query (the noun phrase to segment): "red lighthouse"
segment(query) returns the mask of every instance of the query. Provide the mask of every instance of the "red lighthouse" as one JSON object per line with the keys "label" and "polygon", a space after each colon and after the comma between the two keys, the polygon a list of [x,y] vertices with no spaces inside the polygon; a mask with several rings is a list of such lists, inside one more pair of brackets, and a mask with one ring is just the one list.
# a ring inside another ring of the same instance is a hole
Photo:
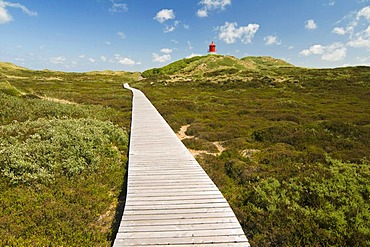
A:
{"label": "red lighthouse", "polygon": [[216,53],[216,46],[213,41],[212,42],[209,46],[209,48],[208,52],[211,53]]}

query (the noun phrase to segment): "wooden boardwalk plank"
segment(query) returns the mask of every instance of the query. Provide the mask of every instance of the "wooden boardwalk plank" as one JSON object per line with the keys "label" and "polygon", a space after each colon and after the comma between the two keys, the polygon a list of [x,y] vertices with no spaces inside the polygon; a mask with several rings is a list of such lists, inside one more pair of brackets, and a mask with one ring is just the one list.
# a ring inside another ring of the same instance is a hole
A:
{"label": "wooden boardwalk plank", "polygon": [[142,92],[124,85],[133,92],[133,104],[129,156],[126,205],[115,241],[114,246],[221,246],[245,247],[250,245],[241,227],[229,205],[218,189],[191,154],[177,137],[170,127]]}

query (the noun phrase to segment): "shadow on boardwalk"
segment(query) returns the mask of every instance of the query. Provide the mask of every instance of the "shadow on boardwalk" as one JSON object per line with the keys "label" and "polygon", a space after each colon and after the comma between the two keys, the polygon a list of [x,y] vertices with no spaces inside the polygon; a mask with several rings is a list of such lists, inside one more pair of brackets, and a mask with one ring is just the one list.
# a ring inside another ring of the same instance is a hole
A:
{"label": "shadow on boardwalk", "polygon": [[[126,169],[124,177],[124,182],[120,193],[118,197],[118,204],[115,211],[115,214],[111,227],[110,226],[111,233],[108,240],[111,242],[111,246],[113,246],[116,236],[118,232],[123,214],[124,209],[126,201],[127,189],[127,187],[128,169]],[[127,159],[126,168],[128,167],[128,161]],[[128,156],[129,151],[129,149],[127,154]]]}

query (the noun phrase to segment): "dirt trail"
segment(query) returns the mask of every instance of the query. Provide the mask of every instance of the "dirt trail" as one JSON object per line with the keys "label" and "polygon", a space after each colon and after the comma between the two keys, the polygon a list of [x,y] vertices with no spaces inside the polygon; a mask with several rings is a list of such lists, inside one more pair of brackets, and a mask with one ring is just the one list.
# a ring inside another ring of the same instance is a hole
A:
{"label": "dirt trail", "polygon": [[177,134],[176,132],[176,134],[180,140],[187,139],[191,139],[195,137],[196,136],[188,136],[186,133],[187,129],[191,126],[189,125],[184,125],[186,126],[182,126],[179,131]]}
{"label": "dirt trail", "polygon": [[44,100],[46,100],[59,103],[66,104],[76,105],[77,103],[61,99],[49,97],[39,96],[37,96]]}
{"label": "dirt trail", "polygon": [[[221,153],[227,149],[222,146],[221,142],[213,142],[213,143],[216,147],[218,150],[218,152],[216,153],[212,153],[205,150],[197,150],[189,149],[188,147],[189,152],[194,156],[196,156],[202,154],[207,154],[217,156],[221,154]],[[192,139],[197,137],[194,136],[188,136],[186,133],[187,129],[191,126],[189,125],[185,125],[181,127],[178,133],[176,133],[177,137],[181,140],[188,139]]]}

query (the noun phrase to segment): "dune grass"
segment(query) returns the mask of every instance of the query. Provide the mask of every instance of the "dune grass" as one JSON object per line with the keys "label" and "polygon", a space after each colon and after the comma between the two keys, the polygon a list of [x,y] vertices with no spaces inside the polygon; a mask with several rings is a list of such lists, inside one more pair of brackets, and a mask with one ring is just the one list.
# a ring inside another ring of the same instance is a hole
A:
{"label": "dune grass", "polygon": [[[369,163],[370,141],[370,67],[360,67],[329,69],[305,69],[281,64],[277,66],[268,66],[273,60],[253,59],[258,66],[252,70],[247,69],[230,74],[210,73],[187,80],[172,80],[177,74],[158,77],[150,77],[133,85],[142,89],[176,132],[184,125],[190,125],[186,133],[196,137],[199,142],[210,142],[221,141],[226,150],[218,157],[205,154],[198,156],[198,160],[229,201],[253,246],[365,246],[370,244],[369,188],[366,182],[370,177]],[[225,65],[219,64],[215,71]]]}
{"label": "dune grass", "polygon": [[124,200],[123,190],[127,159],[128,131],[130,121],[131,95],[122,89],[122,82],[134,78],[131,74],[106,72],[102,73],[69,73],[45,71],[32,71],[8,65],[1,70],[0,95],[0,166],[0,246],[110,246],[114,239],[118,224],[118,219]]}
{"label": "dune grass", "polygon": [[[141,88],[176,132],[184,125],[191,125],[185,134],[196,138],[183,141],[191,148],[216,151],[213,142],[221,142],[226,149],[219,156],[202,154],[197,159],[228,200],[253,246],[368,246],[370,237],[369,157],[370,149],[370,67],[355,67],[332,69],[312,69],[298,68],[277,59],[263,57],[239,59],[222,56],[207,56],[181,60],[165,67],[144,72],[145,80],[137,81],[139,74],[110,72],[70,73],[43,71],[31,71],[9,65],[0,68],[0,103],[4,106],[0,111],[1,141],[0,152],[3,166],[1,170],[0,217],[0,245],[34,245],[109,246],[114,236],[114,213],[124,198],[120,197],[125,169],[127,146],[127,131],[130,125],[131,93],[121,90],[123,82],[132,82],[131,86]],[[50,98],[62,99],[76,104],[52,102]],[[59,155],[52,155],[47,151],[54,148]],[[32,158],[38,161],[33,165],[27,165]],[[43,158],[54,162],[42,162]]]}

